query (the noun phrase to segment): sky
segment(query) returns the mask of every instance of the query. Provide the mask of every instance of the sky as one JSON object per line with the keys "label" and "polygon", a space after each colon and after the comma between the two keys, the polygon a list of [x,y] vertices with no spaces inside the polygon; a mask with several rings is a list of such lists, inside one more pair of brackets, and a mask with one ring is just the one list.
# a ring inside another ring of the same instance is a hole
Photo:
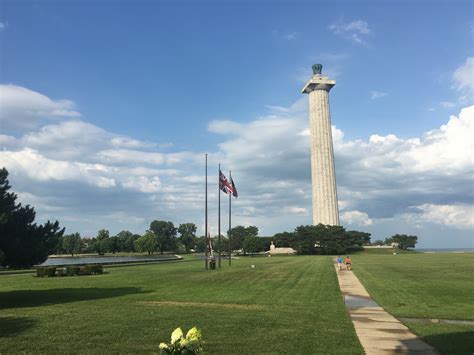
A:
{"label": "sky", "polygon": [[[230,169],[240,195],[232,201],[232,225],[256,225],[263,237],[312,223],[308,98],[300,91],[312,75],[311,64],[322,63],[323,73],[336,81],[330,99],[340,217],[344,228],[372,233],[372,240],[384,239],[394,234],[418,235],[420,248],[474,248],[474,147],[474,33],[473,2],[467,1],[152,1],[0,0],[0,166],[5,166],[18,201],[35,207],[38,222],[57,219],[68,233],[80,232],[82,236],[95,236],[100,228],[108,229],[112,235],[124,229],[143,234],[153,220],[169,220],[176,224],[194,222],[200,235],[204,230],[204,153],[209,153],[209,229],[217,235],[218,163],[226,175]],[[227,197],[222,195],[222,232],[227,230]]]}

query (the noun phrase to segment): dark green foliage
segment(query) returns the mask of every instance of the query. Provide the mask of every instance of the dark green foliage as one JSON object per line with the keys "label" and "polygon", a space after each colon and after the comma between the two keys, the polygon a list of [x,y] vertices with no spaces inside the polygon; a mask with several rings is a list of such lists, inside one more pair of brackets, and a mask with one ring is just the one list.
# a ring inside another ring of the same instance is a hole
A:
{"label": "dark green foliage", "polygon": [[123,230],[117,234],[119,249],[119,251],[126,252],[134,252],[135,250],[134,241],[141,237],[139,236],[141,235],[131,233],[130,231]]}
{"label": "dark green foliage", "polygon": [[17,267],[29,267],[35,264],[39,264],[46,260],[49,253],[53,253],[57,250],[60,239],[64,232],[64,229],[60,229],[58,221],[52,223],[49,221],[43,225],[34,224],[35,216],[34,208],[16,203],[17,195],[8,191],[11,187],[8,181],[8,172],[4,167],[0,171],[0,249],[4,254],[3,260],[0,260],[2,266]]}
{"label": "dark green foliage", "polygon": [[67,266],[66,269],[66,274],[69,276],[79,275],[80,269],[80,267],[78,266]]}
{"label": "dark green foliage", "polygon": [[176,239],[177,230],[174,226],[173,222],[167,221],[160,221],[154,220],[150,225],[150,230],[155,234],[158,244],[158,248],[161,254],[165,251],[174,251],[177,247],[177,237]]}
{"label": "dark green foliage", "polygon": [[255,236],[249,236],[244,239],[242,249],[243,247],[244,254],[248,253],[252,254],[256,253],[260,251],[260,247],[259,238]]}
{"label": "dark green foliage", "polygon": [[341,226],[332,226],[320,224],[315,226],[314,225],[300,226],[296,228],[294,233],[290,233],[286,232],[275,234],[273,238],[276,247],[291,247],[297,250],[298,254],[311,255],[315,254],[330,255],[340,254],[359,249],[364,245],[370,242],[370,233],[355,231],[347,231]]}
{"label": "dark green foliage", "polygon": [[83,274],[85,275],[89,275],[102,274],[103,272],[103,268],[101,264],[96,264],[98,265],[85,265],[83,270]]}
{"label": "dark green foliage", "polygon": [[36,270],[36,276],[39,277],[45,277],[46,275],[46,268],[44,267],[37,267]]}
{"label": "dark green foliage", "polygon": [[205,252],[206,244],[206,237],[204,236],[200,236],[195,239],[195,248],[196,252]]}
{"label": "dark green foliage", "polygon": [[237,226],[233,228],[229,231],[229,232],[231,239],[231,246],[232,250],[235,250],[242,249],[244,240],[247,237],[254,237],[258,236],[258,228],[254,226],[245,227],[243,226]]}
{"label": "dark green foliage", "polygon": [[404,250],[408,249],[409,248],[414,248],[417,243],[417,236],[407,235],[401,235],[397,234],[387,239],[386,238],[385,243],[389,245],[393,243],[396,243],[398,248]]}
{"label": "dark green foliage", "polygon": [[98,254],[99,255],[103,255],[111,249],[110,247],[111,245],[110,241],[109,232],[108,230],[103,229],[98,232],[98,234],[96,238],[95,237],[94,245],[94,249]]}
{"label": "dark green foliage", "polygon": [[186,252],[190,252],[188,251],[193,247],[195,238],[196,238],[195,234],[197,229],[196,225],[193,223],[183,223],[185,224],[180,224],[178,228],[178,232],[180,233],[180,240],[183,245],[184,245]]}
{"label": "dark green foliage", "polygon": [[36,270],[36,276],[39,277],[52,277],[56,276],[56,267],[54,266],[50,266],[48,267],[38,267]]}
{"label": "dark green foliage", "polygon": [[295,237],[294,233],[290,232],[281,232],[283,233],[278,233],[274,235],[273,240],[274,238],[274,245],[277,247],[290,247],[290,244],[294,243],[293,242]]}

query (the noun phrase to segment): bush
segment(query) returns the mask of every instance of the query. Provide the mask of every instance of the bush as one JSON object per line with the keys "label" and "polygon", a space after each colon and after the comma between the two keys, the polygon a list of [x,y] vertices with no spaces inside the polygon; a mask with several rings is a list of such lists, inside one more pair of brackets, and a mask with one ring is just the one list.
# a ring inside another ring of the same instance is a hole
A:
{"label": "bush", "polygon": [[79,270],[80,270],[79,266],[67,266],[66,268],[66,272],[67,276],[70,276],[79,275]]}
{"label": "bush", "polygon": [[52,277],[56,276],[56,267],[51,266],[49,267],[38,267],[36,270],[36,276],[39,277]]}
{"label": "bush", "polygon": [[99,265],[88,265],[84,266],[84,271],[86,275],[90,275],[101,274],[103,273],[103,268],[101,264],[97,264]]}

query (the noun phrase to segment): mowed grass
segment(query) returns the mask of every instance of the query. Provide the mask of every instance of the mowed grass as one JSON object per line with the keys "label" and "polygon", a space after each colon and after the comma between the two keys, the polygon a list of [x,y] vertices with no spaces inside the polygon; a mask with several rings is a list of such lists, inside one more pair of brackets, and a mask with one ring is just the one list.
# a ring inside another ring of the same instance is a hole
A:
{"label": "mowed grass", "polygon": [[344,306],[330,257],[303,257],[243,258],[234,261],[230,268],[225,260],[221,270],[205,271],[203,262],[193,261],[106,269],[106,274],[94,276],[51,278],[37,278],[30,275],[0,275],[0,353],[20,352],[69,353],[146,353],[157,352],[160,341],[169,341],[170,332],[180,325],[185,329],[196,326],[202,329],[205,342],[205,353],[226,354],[237,353],[364,354]]}
{"label": "mowed grass", "polygon": [[[460,320],[474,320],[474,254],[436,254],[370,255],[354,255],[353,260],[354,271],[369,293],[376,301],[390,313],[397,317]],[[472,354],[474,350],[474,325],[426,324],[405,323],[412,330],[445,354]]]}

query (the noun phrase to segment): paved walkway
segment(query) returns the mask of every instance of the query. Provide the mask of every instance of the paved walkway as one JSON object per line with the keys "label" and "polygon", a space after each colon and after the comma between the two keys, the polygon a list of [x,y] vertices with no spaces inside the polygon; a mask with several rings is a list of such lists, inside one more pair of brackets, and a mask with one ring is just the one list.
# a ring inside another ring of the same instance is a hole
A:
{"label": "paved walkway", "polygon": [[372,299],[358,279],[351,271],[339,271],[336,263],[335,265],[340,287],[348,310],[355,328],[356,333],[367,355],[402,354],[437,354],[436,350],[409,331],[409,329],[398,320],[389,314]]}

